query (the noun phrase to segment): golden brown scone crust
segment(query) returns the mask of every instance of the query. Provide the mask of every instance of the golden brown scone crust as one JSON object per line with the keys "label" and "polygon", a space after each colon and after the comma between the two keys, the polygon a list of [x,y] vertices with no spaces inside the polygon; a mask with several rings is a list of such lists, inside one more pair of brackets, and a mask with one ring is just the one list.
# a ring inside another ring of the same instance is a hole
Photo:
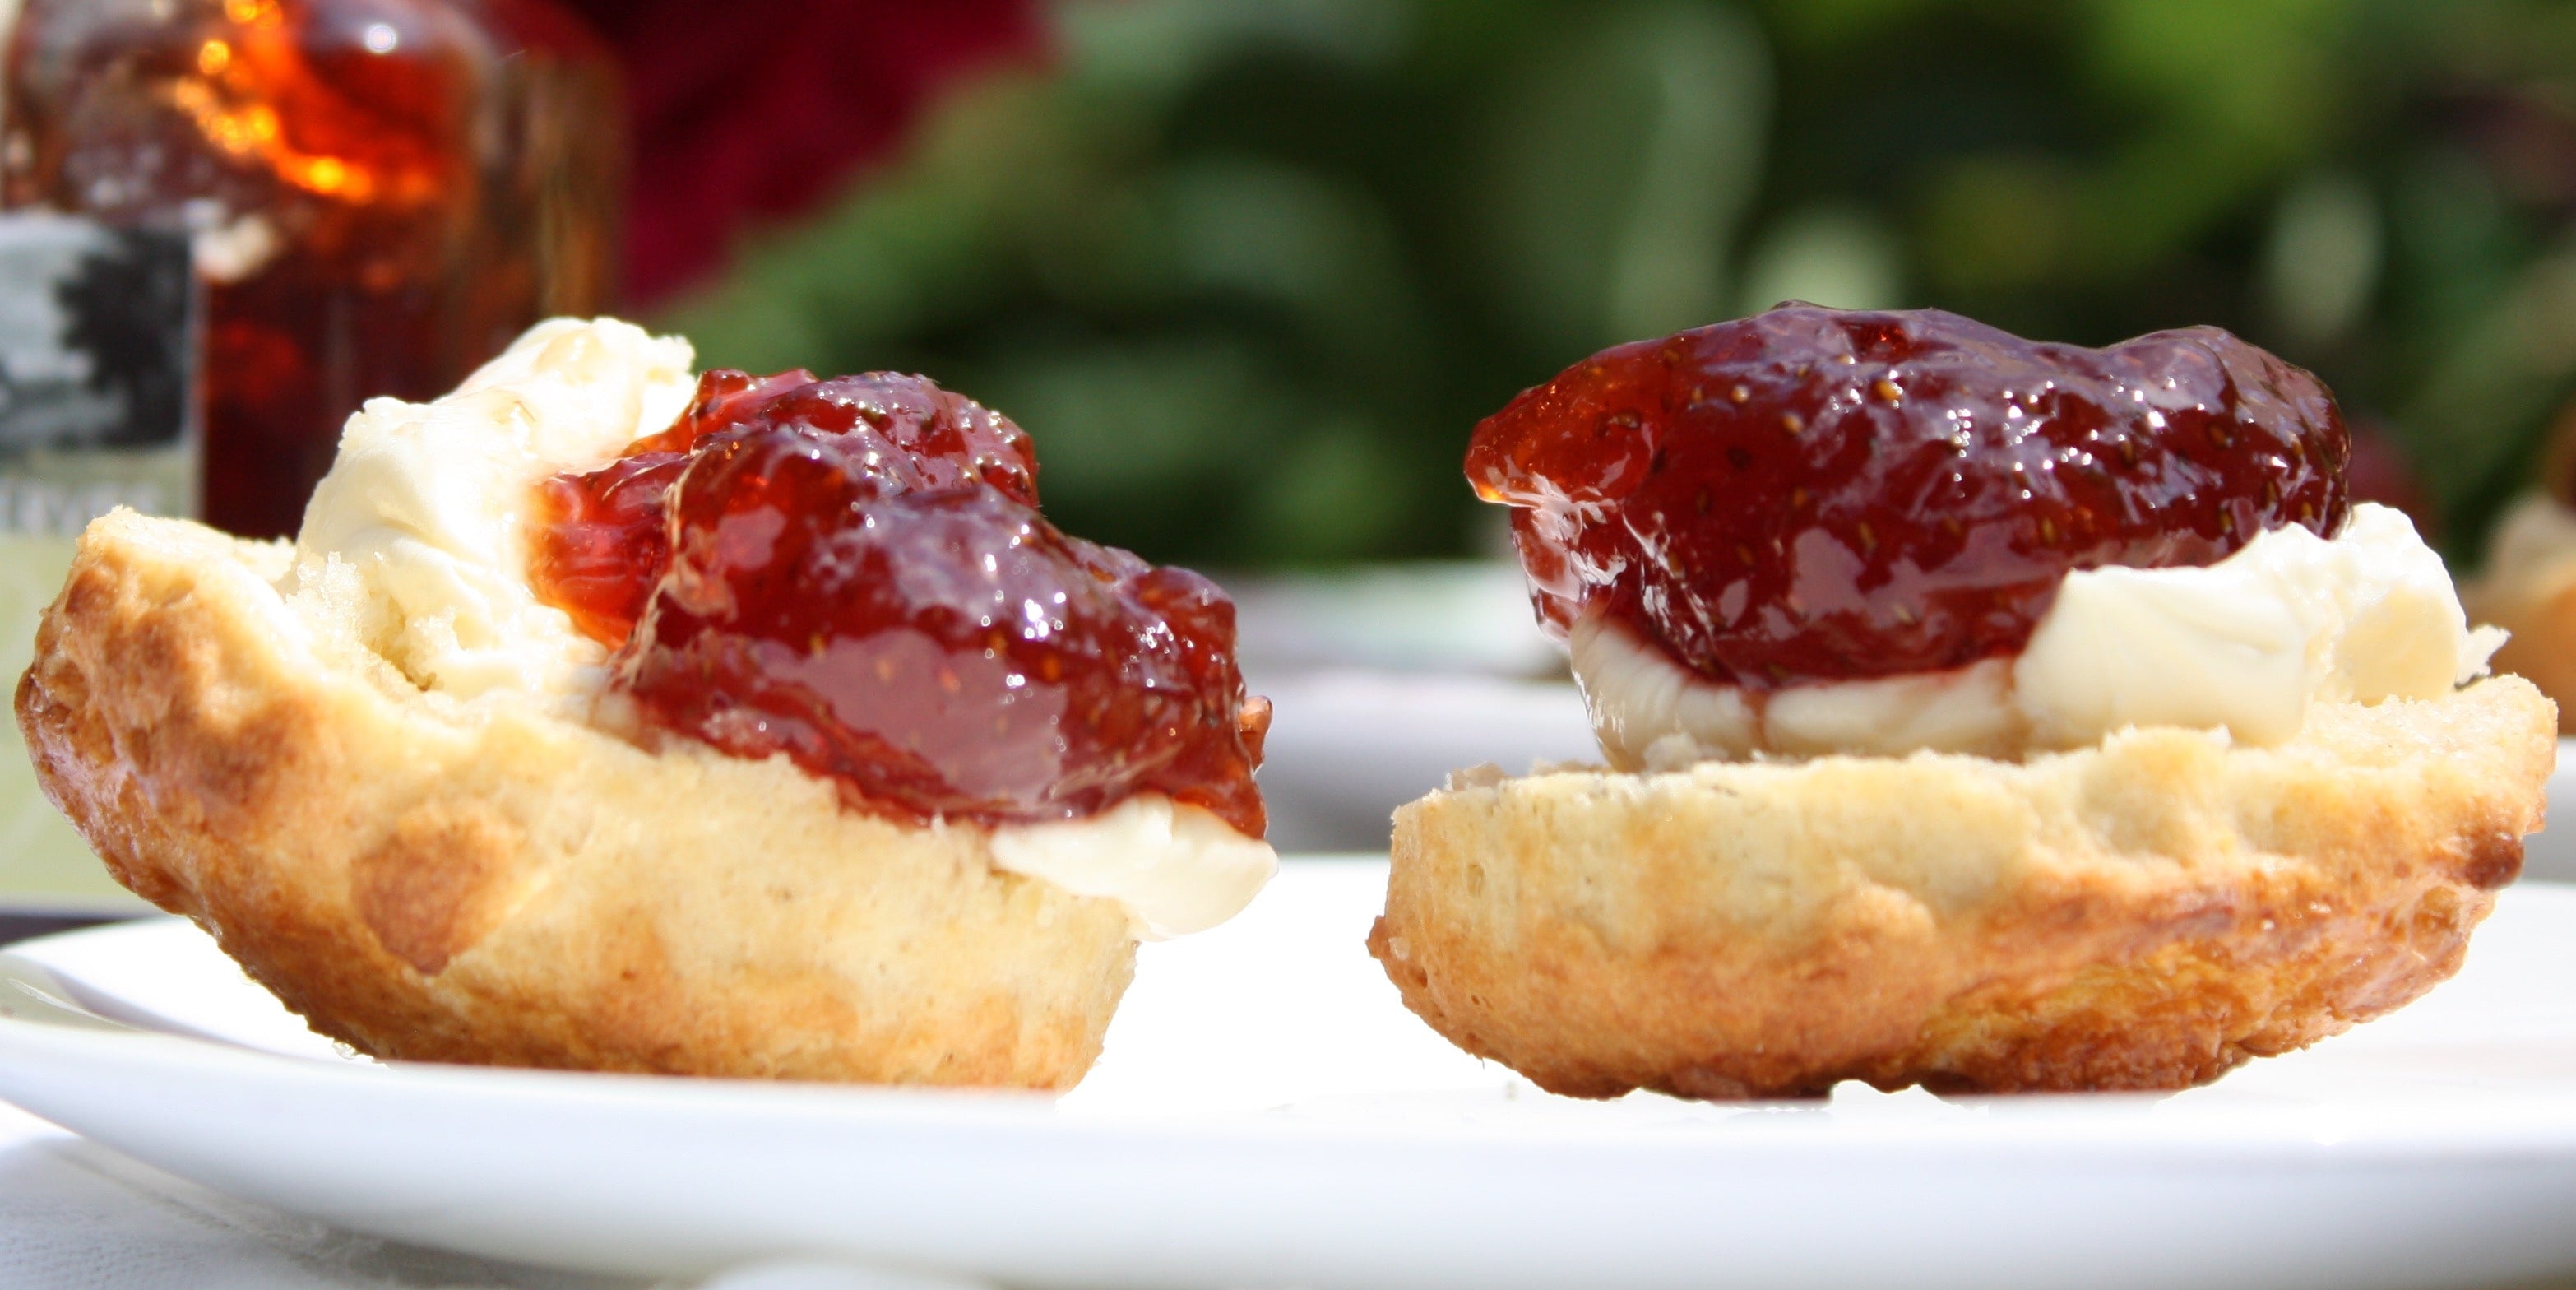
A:
{"label": "golden brown scone crust", "polygon": [[2289,1051],[2405,1004],[2453,973],[2495,890],[2519,874],[2523,836],[2539,828],[2555,750],[2553,706],[2522,678],[2501,676],[2437,701],[2320,705],[2297,741],[2274,749],[2229,749],[2218,736],[2169,728],[2122,732],[2097,747],[2015,763],[1964,756],[1830,757],[1792,764],[1711,763],[1668,774],[1554,773],[1436,792],[1397,811],[1387,911],[1368,941],[1409,1006],[1449,1039],[1558,1093],[1604,1098],[1642,1087],[1697,1098],[1820,1095],[1845,1078],[1947,1091],[2173,1089],[2209,1080],[2252,1057]]}
{"label": "golden brown scone crust", "polygon": [[388,1058],[721,1076],[1064,1088],[1086,1072],[1131,972],[1134,943],[1123,907],[992,868],[979,829],[908,828],[839,807],[833,789],[785,763],[736,760],[689,744],[656,756],[576,721],[434,702],[361,649],[296,615],[268,584],[284,567],[283,548],[238,542],[196,525],[116,513],[89,528],[64,592],[48,613],[15,705],[44,786],[129,888],[196,921],[317,1030]]}

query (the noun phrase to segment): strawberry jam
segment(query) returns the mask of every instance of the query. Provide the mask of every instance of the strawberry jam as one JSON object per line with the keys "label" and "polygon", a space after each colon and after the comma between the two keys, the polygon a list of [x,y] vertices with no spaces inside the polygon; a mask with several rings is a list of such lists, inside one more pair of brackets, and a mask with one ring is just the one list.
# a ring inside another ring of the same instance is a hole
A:
{"label": "strawberry jam", "polygon": [[1542,620],[1560,634],[1585,613],[1611,614],[1711,679],[1757,690],[1950,669],[2021,650],[2067,572],[2104,566],[2195,566],[2215,563],[2267,529],[2295,523],[2331,537],[2347,514],[2347,433],[2329,394],[2311,375],[2213,327],[2155,333],[2100,350],[2030,342],[1945,311],[1846,312],[1790,304],[1754,317],[1606,350],[1521,395],[1476,429],[1466,473],[1484,499],[1513,505],[1513,530]]}
{"label": "strawberry jam", "polygon": [[1062,534],[1039,515],[1030,439],[1006,418],[917,377],[880,373],[818,381],[802,371],[761,378],[720,370],[703,376],[696,400],[669,429],[633,443],[617,462],[540,484],[529,571],[536,593],[616,651],[615,678],[649,724],[754,759],[782,752],[810,772],[835,778],[856,806],[907,821],[1031,822],[1085,817],[1148,790],[1206,808],[1251,837],[1264,833],[1264,811],[1253,782],[1268,708],[1246,698],[1233,655],[1233,606],[1210,581]]}

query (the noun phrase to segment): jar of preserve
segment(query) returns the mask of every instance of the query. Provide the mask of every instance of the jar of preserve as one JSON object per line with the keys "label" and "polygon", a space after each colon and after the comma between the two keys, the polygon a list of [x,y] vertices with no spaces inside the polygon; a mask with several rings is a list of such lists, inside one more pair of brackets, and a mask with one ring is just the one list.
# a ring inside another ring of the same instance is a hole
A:
{"label": "jar of preserve", "polygon": [[191,239],[198,279],[201,514],[211,524],[250,536],[293,534],[312,486],[329,467],[342,421],[368,397],[426,398],[446,390],[530,323],[553,314],[592,314],[608,307],[623,152],[618,82],[610,55],[579,21],[547,0],[26,0],[7,50],[0,122],[0,205],[85,216],[105,226],[181,230]]}

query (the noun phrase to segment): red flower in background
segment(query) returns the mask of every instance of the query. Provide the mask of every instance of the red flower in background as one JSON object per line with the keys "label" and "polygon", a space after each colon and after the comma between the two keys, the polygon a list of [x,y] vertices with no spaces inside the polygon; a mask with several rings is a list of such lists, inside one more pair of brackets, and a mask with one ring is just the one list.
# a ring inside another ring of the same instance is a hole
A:
{"label": "red flower in background", "polygon": [[716,267],[741,230],[798,214],[837,194],[860,166],[894,148],[935,93],[960,74],[1003,61],[1035,59],[1045,48],[1045,28],[1030,0],[583,0],[568,0],[615,46],[625,67],[634,136],[633,184],[627,233],[627,299],[648,303]]}

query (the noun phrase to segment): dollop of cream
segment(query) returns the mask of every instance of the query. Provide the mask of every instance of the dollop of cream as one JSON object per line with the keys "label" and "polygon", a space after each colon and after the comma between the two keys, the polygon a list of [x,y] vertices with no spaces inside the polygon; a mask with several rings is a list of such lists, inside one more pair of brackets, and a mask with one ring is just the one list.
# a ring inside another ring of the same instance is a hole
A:
{"label": "dollop of cream", "polygon": [[1093,817],[1072,821],[995,828],[989,845],[997,867],[1050,881],[1077,894],[1115,897],[1125,903],[1148,939],[1157,939],[1207,930],[1243,910],[1277,870],[1277,854],[1266,842],[1246,837],[1211,812],[1156,794],[1138,794]]}
{"label": "dollop of cream", "polygon": [[2070,573],[2021,654],[1952,671],[1793,687],[1759,697],[1700,676],[1615,621],[1595,617],[1578,623],[1572,635],[1573,664],[1606,756],[1622,768],[1665,768],[1704,759],[1845,752],[1888,756],[1924,750],[2003,756],[2090,744],[2123,727],[2165,725],[2224,730],[2237,742],[2270,747],[2297,736],[2311,703],[2436,698],[2481,674],[2504,635],[2492,628],[2470,628],[2444,564],[2399,511],[2364,502],[2332,540],[2295,525],[2268,531],[2225,559],[2205,567],[2150,569],[2111,567]]}
{"label": "dollop of cream", "polygon": [[450,394],[423,405],[384,397],[370,401],[346,424],[332,470],[317,486],[298,537],[292,588],[322,591],[354,613],[361,639],[422,689],[463,701],[503,692],[551,701],[595,690],[605,650],[575,630],[567,614],[538,602],[527,584],[524,532],[533,487],[548,475],[603,466],[635,439],[665,427],[684,409],[694,389],[691,345],[615,320],[554,319],[537,325]]}
{"label": "dollop of cream", "polygon": [[[636,438],[665,429],[685,408],[695,389],[692,346],[613,319],[554,319],[537,325],[450,394],[423,405],[383,397],[369,402],[345,427],[333,468],[316,488],[280,590],[304,614],[335,619],[424,692],[458,704],[534,704],[575,720],[589,720],[605,678],[606,650],[576,630],[567,614],[538,601],[527,583],[525,531],[533,487],[550,475],[605,466]],[[1139,794],[1090,819],[991,829],[988,849],[996,866],[1125,904],[1141,933],[1156,937],[1205,930],[1241,911],[1276,869],[1276,852],[1210,813],[1157,794]]]}

